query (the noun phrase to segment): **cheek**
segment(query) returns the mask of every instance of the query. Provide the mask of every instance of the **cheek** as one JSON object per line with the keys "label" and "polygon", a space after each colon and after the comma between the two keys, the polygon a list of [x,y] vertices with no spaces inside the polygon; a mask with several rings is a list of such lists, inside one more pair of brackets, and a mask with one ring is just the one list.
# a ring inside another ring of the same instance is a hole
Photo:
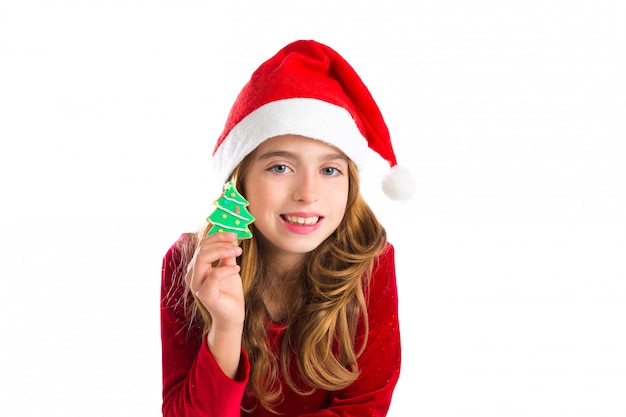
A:
{"label": "cheek", "polygon": [[337,201],[335,208],[339,215],[340,221],[345,215],[347,205],[346,203],[346,199],[344,199],[340,201]]}
{"label": "cheek", "polygon": [[271,207],[273,191],[271,186],[263,182],[256,182],[252,181],[251,183],[246,185],[246,189],[248,192],[247,199],[249,203],[249,209],[254,216],[254,212],[260,213],[260,212]]}
{"label": "cheek", "polygon": [[333,194],[330,195],[334,196],[330,199],[330,203],[335,211],[340,215],[341,219],[345,213],[347,205],[348,195],[348,186],[341,186],[341,191],[339,192],[335,189]]}

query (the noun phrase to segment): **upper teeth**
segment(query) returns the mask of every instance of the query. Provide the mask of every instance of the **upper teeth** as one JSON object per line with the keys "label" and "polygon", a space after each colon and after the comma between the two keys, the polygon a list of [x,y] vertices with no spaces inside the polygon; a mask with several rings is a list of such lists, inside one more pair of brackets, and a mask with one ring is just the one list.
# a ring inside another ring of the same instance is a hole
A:
{"label": "upper teeth", "polygon": [[304,225],[312,225],[318,222],[319,218],[319,216],[310,217],[304,218],[306,217],[292,216],[285,216],[286,220],[290,223]]}

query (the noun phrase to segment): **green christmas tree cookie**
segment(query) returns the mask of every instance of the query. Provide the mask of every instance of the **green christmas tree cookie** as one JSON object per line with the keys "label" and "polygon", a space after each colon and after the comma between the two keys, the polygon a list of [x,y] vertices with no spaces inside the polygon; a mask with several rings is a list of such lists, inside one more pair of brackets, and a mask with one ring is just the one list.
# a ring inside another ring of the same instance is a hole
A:
{"label": "green christmas tree cookie", "polygon": [[232,182],[228,181],[224,186],[224,190],[220,198],[214,201],[216,208],[214,212],[207,218],[213,225],[206,236],[219,232],[229,232],[236,233],[238,239],[244,239],[251,238],[252,234],[248,227],[255,219],[246,208],[249,203],[236,189]]}

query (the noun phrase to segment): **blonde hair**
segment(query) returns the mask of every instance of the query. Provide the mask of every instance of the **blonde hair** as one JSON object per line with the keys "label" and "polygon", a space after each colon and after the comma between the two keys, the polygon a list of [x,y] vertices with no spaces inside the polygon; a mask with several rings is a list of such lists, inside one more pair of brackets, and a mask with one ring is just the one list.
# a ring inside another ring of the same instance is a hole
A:
{"label": "blonde hair", "polygon": [[[316,388],[332,391],[349,386],[359,375],[357,360],[366,345],[368,329],[366,291],[375,259],[386,246],[386,232],[360,193],[357,170],[353,162],[349,161],[349,190],[345,216],[335,232],[310,253],[299,269],[284,277],[283,290],[291,296],[287,306],[288,312],[283,341],[278,354],[270,348],[267,333],[267,312],[262,296],[266,286],[269,266],[264,263],[263,240],[251,224],[252,238],[241,241],[243,253],[238,260],[243,284],[246,310],[242,344],[250,359],[251,369],[246,394],[271,411],[281,400],[282,387],[279,382],[281,374],[290,389],[302,395],[311,394]],[[185,305],[190,321],[199,323],[207,334],[211,324],[211,317],[200,301],[195,299],[193,305]],[[253,152],[245,158],[231,176],[237,188],[245,196],[243,180]],[[197,244],[210,228],[208,223],[183,250],[183,268],[189,262]],[[298,384],[292,377],[290,369],[294,359],[297,365],[298,375],[306,385]],[[364,340],[356,343],[357,326],[361,318],[364,329]],[[189,301],[189,289],[186,288],[183,299]]]}

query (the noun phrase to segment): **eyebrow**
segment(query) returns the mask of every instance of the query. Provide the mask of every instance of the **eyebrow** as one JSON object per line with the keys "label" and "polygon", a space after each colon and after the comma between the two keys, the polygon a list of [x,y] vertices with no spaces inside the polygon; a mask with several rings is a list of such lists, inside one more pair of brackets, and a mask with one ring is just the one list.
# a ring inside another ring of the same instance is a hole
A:
{"label": "eyebrow", "polygon": [[[257,160],[265,160],[270,159],[274,157],[281,157],[295,160],[299,160],[301,159],[299,155],[293,152],[285,151],[277,150],[279,151],[269,151],[258,156]],[[344,155],[340,153],[328,153],[323,155],[318,159],[323,161],[338,160],[336,159],[347,161],[348,158]]]}

